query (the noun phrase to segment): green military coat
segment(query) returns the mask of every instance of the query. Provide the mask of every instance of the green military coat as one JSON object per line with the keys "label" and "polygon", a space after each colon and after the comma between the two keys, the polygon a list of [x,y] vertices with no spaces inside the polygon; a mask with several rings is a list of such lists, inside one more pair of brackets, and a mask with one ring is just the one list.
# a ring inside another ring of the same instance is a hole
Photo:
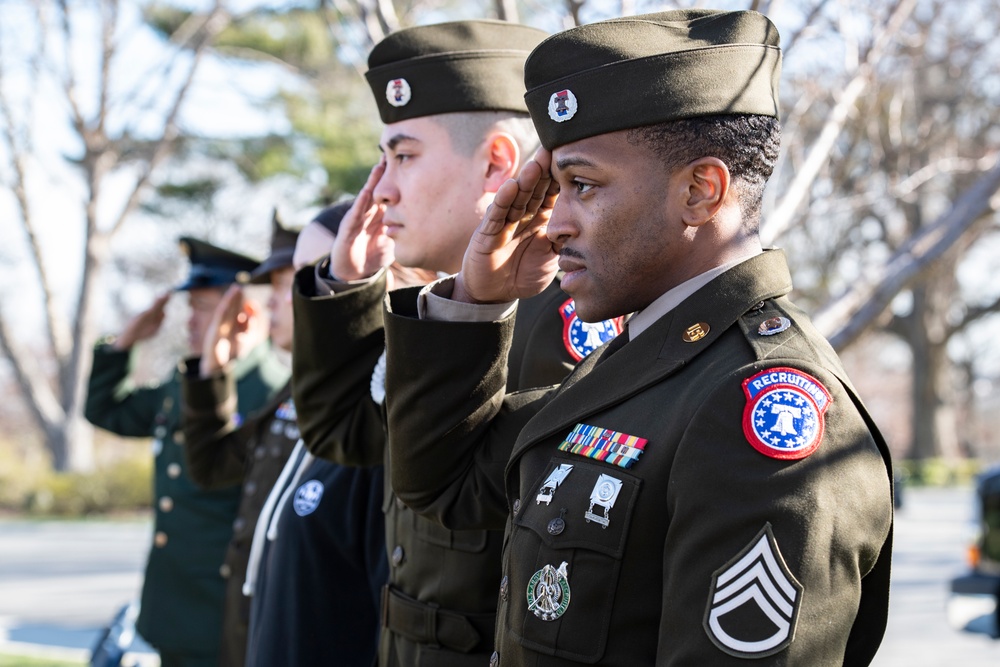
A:
{"label": "green military coat", "polygon": [[[180,383],[179,372],[158,386],[136,388],[130,380],[130,353],[99,344],[95,349],[84,416],[94,425],[122,436],[153,437],[155,464],[155,533],[145,571],[137,629],[148,642],[162,652],[212,657],[218,654],[225,582],[220,572],[240,497],[239,484],[211,491],[202,490],[190,479],[184,457],[184,435],[181,429]],[[289,373],[265,343],[251,351],[235,368],[240,414],[245,415],[261,407],[288,379]]]}
{"label": "green military coat", "polygon": [[[495,530],[449,530],[406,509],[387,484],[384,502],[386,541],[390,567],[389,584],[383,598],[383,626],[379,661],[381,665],[483,665],[491,652],[503,532]],[[295,318],[294,395],[303,440],[312,453],[344,465],[391,465],[386,445],[382,407],[383,390],[379,360],[384,350],[382,307],[386,289],[384,278],[332,296],[315,296],[316,272],[311,266],[297,273],[294,295]],[[563,335],[570,320],[560,310],[570,298],[555,285],[525,304],[514,333],[515,352],[509,358],[509,385],[513,388],[550,385],[561,380],[576,362]]]}
{"label": "green military coat", "polygon": [[241,667],[245,664],[251,600],[242,593],[255,528],[264,504],[299,438],[290,381],[263,407],[240,426],[234,418],[236,383],[232,373],[222,372],[209,378],[199,378],[193,364],[182,380],[183,425],[186,443],[185,451],[191,477],[199,485],[209,490],[242,483],[242,494],[221,572],[226,582],[220,667]]}
{"label": "green military coat", "polygon": [[830,346],[786,296],[792,286],[782,252],[768,251],[722,274],[611,355],[606,346],[583,361],[559,388],[504,395],[504,361],[513,322],[458,323],[416,320],[414,291],[393,292],[386,321],[388,416],[395,493],[413,507],[455,528],[506,527],[494,665],[557,665],[867,665],[876,651],[886,624],[892,521],[891,474],[888,450]]}

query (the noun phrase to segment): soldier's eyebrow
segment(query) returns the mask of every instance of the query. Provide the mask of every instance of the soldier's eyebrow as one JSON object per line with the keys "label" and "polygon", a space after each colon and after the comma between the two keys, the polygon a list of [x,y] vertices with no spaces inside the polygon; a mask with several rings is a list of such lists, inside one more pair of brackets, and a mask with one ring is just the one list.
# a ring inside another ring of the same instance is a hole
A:
{"label": "soldier's eyebrow", "polygon": [[585,158],[577,156],[567,156],[569,157],[562,158],[556,161],[555,165],[558,171],[563,171],[573,166],[596,167],[595,163]]}
{"label": "soldier's eyebrow", "polygon": [[380,144],[379,148],[383,152],[394,150],[398,144],[407,141],[420,141],[415,137],[400,133],[395,135],[394,135],[387,140],[385,148]]}

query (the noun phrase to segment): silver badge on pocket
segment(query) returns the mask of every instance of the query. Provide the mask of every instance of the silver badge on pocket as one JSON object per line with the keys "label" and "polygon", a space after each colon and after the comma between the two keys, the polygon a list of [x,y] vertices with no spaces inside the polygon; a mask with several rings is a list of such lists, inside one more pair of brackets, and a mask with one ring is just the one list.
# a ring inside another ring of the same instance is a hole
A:
{"label": "silver badge on pocket", "polygon": [[[589,510],[584,514],[587,522],[593,521],[601,524],[605,529],[610,525],[609,512],[616,501],[622,487],[622,481],[609,475],[601,474],[598,479],[591,493]],[[595,505],[605,508],[603,517],[593,513]]]}
{"label": "silver badge on pocket", "polygon": [[536,497],[536,505],[544,501],[548,505],[551,501],[557,488],[566,478],[573,468],[573,464],[561,464],[551,472],[541,487]]}
{"label": "silver badge on pocket", "polygon": [[530,580],[527,589],[528,610],[532,611],[535,616],[545,621],[552,621],[563,615],[567,609],[570,601],[570,589],[568,581],[568,563],[564,561],[558,568],[548,564],[534,574]]}

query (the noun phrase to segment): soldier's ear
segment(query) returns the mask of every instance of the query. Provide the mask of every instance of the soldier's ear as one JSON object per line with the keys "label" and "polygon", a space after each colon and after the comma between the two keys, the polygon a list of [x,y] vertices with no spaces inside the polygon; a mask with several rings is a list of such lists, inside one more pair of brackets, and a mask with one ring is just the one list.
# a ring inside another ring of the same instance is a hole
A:
{"label": "soldier's ear", "polygon": [[520,149],[513,136],[505,132],[494,132],[489,135],[483,145],[484,154],[486,159],[485,186],[484,192],[495,193],[504,182],[517,176],[518,169],[520,162]]}
{"label": "soldier's ear", "polygon": [[703,225],[713,219],[726,202],[730,190],[731,180],[728,168],[724,162],[715,157],[702,157],[681,168],[678,172],[681,202],[681,213],[684,224],[690,227],[697,227]]}

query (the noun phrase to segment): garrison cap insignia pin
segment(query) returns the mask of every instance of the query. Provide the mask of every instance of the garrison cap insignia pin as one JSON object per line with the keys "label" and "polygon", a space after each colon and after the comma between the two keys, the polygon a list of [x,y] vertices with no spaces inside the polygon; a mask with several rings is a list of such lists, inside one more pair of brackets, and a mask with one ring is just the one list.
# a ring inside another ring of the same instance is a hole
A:
{"label": "garrison cap insignia pin", "polygon": [[537,617],[544,621],[550,621],[555,620],[564,614],[570,602],[570,591],[567,567],[568,563],[563,561],[558,569],[548,563],[532,576],[527,587],[527,596],[528,608]]}
{"label": "garrison cap insignia pin", "polygon": [[832,400],[828,391],[818,380],[803,372],[792,368],[778,367],[763,371],[745,380],[743,386],[747,399],[744,411],[743,428],[745,436],[753,447],[766,456],[784,460],[795,460],[805,458],[817,449],[821,441],[824,428],[824,415]]}
{"label": "garrison cap insignia pin", "polygon": [[647,443],[646,439],[611,430],[584,424],[577,424],[558,447],[559,450],[564,451],[613,464],[623,468],[630,468],[643,452]]}
{"label": "garrison cap insignia pin", "polygon": [[584,322],[577,316],[574,299],[570,298],[560,306],[559,312],[563,319],[563,338],[567,350],[575,361],[580,361],[606,342],[610,341],[622,332],[623,328],[622,318],[618,317],[598,322]]}
{"label": "garrison cap insignia pin", "polygon": [[324,487],[323,483],[317,480],[310,480],[297,487],[293,501],[293,509],[298,516],[307,516],[316,510],[322,498],[324,491]]}
{"label": "garrison cap insignia pin", "polygon": [[552,120],[559,123],[567,121],[574,117],[578,109],[578,104],[577,99],[571,90],[565,89],[552,94],[549,101],[548,108],[549,115]]}
{"label": "garrison cap insignia pin", "polygon": [[788,646],[793,641],[803,588],[787,568],[768,522],[739,554],[713,574],[703,626],[711,641],[723,652],[739,658],[759,658],[773,655]]}
{"label": "garrison cap insignia pin", "polygon": [[774,317],[764,321],[759,325],[758,334],[762,336],[771,336],[782,332],[790,328],[791,323],[786,317]]}
{"label": "garrison cap insignia pin", "polygon": [[562,483],[572,470],[574,466],[571,464],[559,464],[549,475],[540,488],[536,498],[536,505],[544,501],[548,506],[552,499],[558,486]]}
{"label": "garrison cap insignia pin", "polygon": [[412,93],[410,86],[406,79],[399,78],[397,79],[391,79],[388,83],[386,89],[386,99],[391,106],[396,107],[402,107],[408,104],[411,99]]}

